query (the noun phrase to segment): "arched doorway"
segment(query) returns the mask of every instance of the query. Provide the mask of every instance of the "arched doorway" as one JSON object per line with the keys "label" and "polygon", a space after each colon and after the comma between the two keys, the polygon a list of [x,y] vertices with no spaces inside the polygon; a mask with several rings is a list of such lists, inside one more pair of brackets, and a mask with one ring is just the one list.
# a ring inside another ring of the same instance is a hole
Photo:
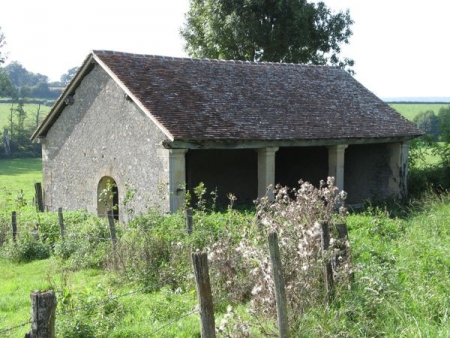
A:
{"label": "arched doorway", "polygon": [[103,176],[100,180],[98,184],[97,191],[97,208],[98,216],[102,217],[106,217],[109,210],[113,211],[114,218],[117,220],[119,219],[119,193],[118,188],[116,182],[112,177],[108,176]]}

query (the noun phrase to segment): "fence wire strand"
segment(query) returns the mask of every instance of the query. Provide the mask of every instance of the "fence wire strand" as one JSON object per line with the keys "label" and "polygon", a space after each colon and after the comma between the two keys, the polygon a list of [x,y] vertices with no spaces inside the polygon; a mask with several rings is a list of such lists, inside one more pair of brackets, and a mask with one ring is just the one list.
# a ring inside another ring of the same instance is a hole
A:
{"label": "fence wire strand", "polygon": [[143,337],[148,338],[152,336],[164,328],[171,325],[176,322],[180,321],[180,320],[193,314],[199,312],[199,311],[200,310],[196,309],[189,312],[163,325],[150,333],[149,335]]}
{"label": "fence wire strand", "polygon": [[31,320],[30,320],[26,322],[18,325],[16,326],[11,327],[4,329],[0,329],[0,335],[5,333],[8,332],[12,331],[19,328],[23,327],[23,326],[31,324]]}
{"label": "fence wire strand", "polygon": [[152,286],[148,286],[140,289],[127,292],[116,296],[110,297],[101,301],[95,303],[84,306],[80,306],[73,308],[74,309],[58,312],[57,311],[57,315],[64,315],[75,312],[81,310],[89,309],[94,308],[99,305],[105,304],[109,302],[111,302],[117,299],[127,296],[139,293],[144,292],[153,288]]}

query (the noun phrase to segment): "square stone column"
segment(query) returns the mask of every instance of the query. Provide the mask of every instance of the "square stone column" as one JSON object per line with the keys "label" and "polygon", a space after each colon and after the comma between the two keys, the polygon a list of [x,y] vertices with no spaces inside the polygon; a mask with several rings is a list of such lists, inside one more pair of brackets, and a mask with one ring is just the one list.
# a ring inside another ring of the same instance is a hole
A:
{"label": "square stone column", "polygon": [[407,187],[408,165],[409,146],[409,142],[397,142],[399,143],[394,143],[389,146],[390,153],[389,164],[392,174],[389,180],[389,190],[395,197],[403,199],[407,197]]}
{"label": "square stone column", "polygon": [[349,146],[346,144],[341,145],[328,146],[328,164],[329,170],[327,175],[332,176],[335,178],[335,186],[340,190],[344,190],[344,179],[345,157],[345,149]]}
{"label": "square stone column", "polygon": [[267,148],[257,149],[258,157],[258,198],[263,197],[267,194],[269,199],[273,200],[274,196],[273,195],[272,189],[267,189],[271,184],[273,189],[275,182],[275,154],[277,150],[278,152],[279,147],[265,147]]}
{"label": "square stone column", "polygon": [[159,176],[159,183],[165,187],[167,193],[166,198],[169,202],[163,209],[170,212],[176,212],[184,205],[185,201],[186,175],[186,166],[185,155],[188,149],[158,149],[158,157],[160,157],[162,161],[162,169]]}

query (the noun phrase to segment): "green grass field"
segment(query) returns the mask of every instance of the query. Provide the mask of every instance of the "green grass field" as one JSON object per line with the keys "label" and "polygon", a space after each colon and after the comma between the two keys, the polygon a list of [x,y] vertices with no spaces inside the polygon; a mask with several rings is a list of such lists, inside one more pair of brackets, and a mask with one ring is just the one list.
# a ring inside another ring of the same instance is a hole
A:
{"label": "green grass field", "polygon": [[[419,113],[424,111],[431,110],[437,114],[440,108],[449,106],[450,104],[432,103],[390,103],[389,105],[400,113],[408,119],[411,120]],[[11,105],[10,103],[0,103],[0,129],[2,129],[9,126],[10,122],[9,121],[10,117]],[[28,114],[27,118],[29,123],[35,123],[35,115],[39,108],[37,104],[27,104],[23,107]],[[45,118],[46,114],[50,111],[51,107],[43,105],[40,105],[40,121]]]}
{"label": "green grass field", "polygon": [[[450,198],[444,194],[438,197],[431,196],[410,206],[411,210],[406,217],[398,218],[389,214],[386,209],[370,209],[363,213],[350,215],[347,221],[355,269],[355,279],[352,290],[341,291],[341,297],[329,306],[321,306],[306,310],[297,320],[296,329],[299,337],[450,337],[449,295],[450,283],[448,276],[450,269],[450,229],[448,222],[450,215]],[[58,299],[57,318],[58,337],[62,337],[61,332],[71,326],[72,337],[199,337],[199,313],[190,314],[197,304],[195,288],[190,283],[188,288],[179,290],[164,287],[157,292],[147,292],[133,280],[99,268],[74,269],[67,266],[57,257],[25,263],[14,263],[2,257],[0,245],[0,338],[23,337],[30,329],[30,291],[35,290],[52,289],[56,291]],[[17,199],[22,197],[27,205],[18,210],[18,215],[28,219],[22,229],[31,226],[37,221],[44,223],[57,222],[57,215],[52,213],[38,214],[32,205],[35,182],[42,182],[41,159],[0,160],[0,215],[9,221],[11,208],[17,207]],[[409,104],[390,104],[394,109],[410,120],[421,111],[432,110],[436,113],[446,104]],[[0,127],[7,127],[11,104],[0,103]],[[26,105],[25,110],[29,112],[29,119],[33,120],[38,105]],[[248,316],[243,304],[236,306],[242,317]],[[51,107],[41,106],[42,119]],[[216,324],[220,323],[223,313],[217,313]],[[427,154],[427,162],[436,160],[431,154]],[[79,326],[79,336],[75,335],[75,325]]]}
{"label": "green grass field", "polygon": [[38,182],[42,182],[42,162],[40,158],[34,158],[30,159],[14,159],[8,160],[4,159],[0,159],[0,207],[10,200],[15,200],[18,196],[23,195],[24,202],[31,205],[34,195],[34,184]]}
{"label": "green grass field", "polygon": [[435,114],[438,114],[440,107],[446,107],[450,106],[450,104],[446,103],[393,103],[388,104],[402,115],[408,119],[412,121],[417,114],[424,112],[429,110],[434,111]]}
{"label": "green grass field", "polygon": [[[450,280],[448,276],[450,264],[450,227],[447,221],[450,215],[450,196],[431,196],[412,205],[407,217],[398,218],[389,214],[386,208],[370,208],[362,213],[350,215],[347,220],[352,251],[355,277],[351,290],[340,290],[338,299],[328,306],[324,304],[307,309],[300,315],[295,316],[295,337],[450,337],[450,321],[448,317]],[[165,287],[156,292],[147,292],[137,285],[101,268],[93,269],[70,269],[55,257],[44,260],[18,264],[0,257],[0,336],[7,338],[22,337],[29,331],[30,291],[38,289],[54,289],[58,297],[57,318],[57,337],[65,337],[62,332],[70,333],[69,337],[199,337],[200,320],[195,308],[197,302],[195,290],[192,284],[184,291]],[[235,311],[243,318],[249,317],[244,305],[233,305]],[[223,313],[217,312],[216,325],[220,324]],[[266,337],[266,334],[252,334],[251,337]],[[235,337],[236,335],[219,334],[218,337]],[[257,319],[252,325],[259,325]]]}
{"label": "green grass field", "polygon": [[[39,122],[43,120],[48,113],[50,111],[51,107],[43,105],[33,104],[25,104],[24,109],[27,113],[26,124],[35,126],[36,122],[36,115],[39,109]],[[11,108],[17,106],[16,104],[12,105],[11,103],[0,103],[0,129],[2,132],[5,127],[9,129],[10,123]]]}

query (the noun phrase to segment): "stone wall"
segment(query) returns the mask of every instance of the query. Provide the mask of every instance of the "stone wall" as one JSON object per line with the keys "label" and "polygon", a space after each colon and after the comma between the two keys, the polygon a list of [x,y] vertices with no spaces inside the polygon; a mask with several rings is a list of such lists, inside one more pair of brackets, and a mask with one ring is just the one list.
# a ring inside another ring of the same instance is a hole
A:
{"label": "stone wall", "polygon": [[395,192],[390,189],[389,184],[390,179],[393,175],[389,164],[390,156],[389,144],[369,144],[367,145],[349,145],[345,152],[345,168],[344,189],[348,194],[348,203],[360,203],[366,199],[378,200],[393,195]]}
{"label": "stone wall", "polygon": [[[96,214],[98,205],[97,187],[102,177],[109,176],[117,182],[121,210],[127,190],[135,192],[135,197],[129,206],[137,212],[145,211],[148,207],[158,205],[167,210],[167,201],[161,201],[158,192],[161,184],[160,179],[162,164],[156,152],[165,136],[145,114],[133,102],[126,98],[122,89],[97,64],[92,71],[87,75],[76,90],[73,104],[66,107],[49,131],[43,145],[43,166],[45,205],[48,210],[55,210],[59,207],[66,209],[86,209]],[[121,211],[121,220],[128,217]]]}

